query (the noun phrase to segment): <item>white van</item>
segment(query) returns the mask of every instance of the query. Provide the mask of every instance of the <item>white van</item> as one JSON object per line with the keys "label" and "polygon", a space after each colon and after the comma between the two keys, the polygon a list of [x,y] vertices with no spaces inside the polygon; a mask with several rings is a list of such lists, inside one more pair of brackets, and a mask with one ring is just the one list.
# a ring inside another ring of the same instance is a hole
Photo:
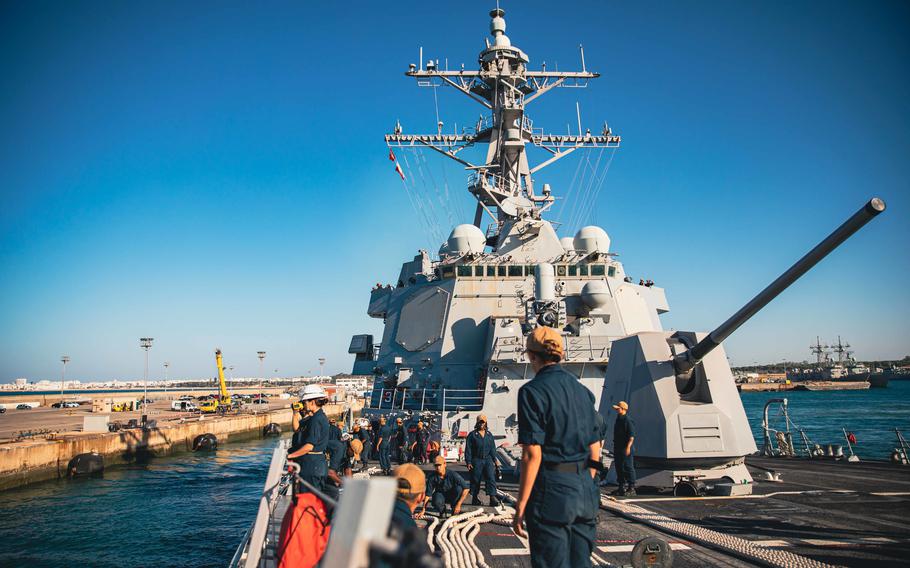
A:
{"label": "white van", "polygon": [[178,411],[198,411],[199,409],[197,405],[193,401],[179,400],[175,400],[171,402],[171,410]]}

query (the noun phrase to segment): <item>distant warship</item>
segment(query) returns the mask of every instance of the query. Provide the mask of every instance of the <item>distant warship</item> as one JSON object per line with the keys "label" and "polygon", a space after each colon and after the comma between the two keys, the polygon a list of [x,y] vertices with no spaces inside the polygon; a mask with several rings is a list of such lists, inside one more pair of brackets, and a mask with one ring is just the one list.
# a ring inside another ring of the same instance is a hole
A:
{"label": "distant warship", "polygon": [[888,377],[882,373],[873,373],[871,369],[862,364],[857,363],[850,348],[850,344],[843,342],[839,335],[836,344],[831,345],[823,344],[818,336],[815,343],[809,346],[816,359],[814,368],[787,372],[787,378],[793,382],[814,381],[847,382],[869,382],[871,387],[880,388],[887,387]]}

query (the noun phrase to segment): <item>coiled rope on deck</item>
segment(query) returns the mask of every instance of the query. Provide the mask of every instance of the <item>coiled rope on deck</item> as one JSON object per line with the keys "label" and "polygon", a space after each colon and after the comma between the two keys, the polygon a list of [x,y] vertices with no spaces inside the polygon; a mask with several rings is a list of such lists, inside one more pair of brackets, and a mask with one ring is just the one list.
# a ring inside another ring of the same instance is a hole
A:
{"label": "coiled rope on deck", "polygon": [[679,536],[709,547],[720,549],[735,556],[773,568],[829,568],[833,566],[786,551],[761,546],[753,542],[693,524],[677,520],[633,504],[624,502],[602,495],[601,500],[601,507],[637,522],[651,526],[663,532]]}

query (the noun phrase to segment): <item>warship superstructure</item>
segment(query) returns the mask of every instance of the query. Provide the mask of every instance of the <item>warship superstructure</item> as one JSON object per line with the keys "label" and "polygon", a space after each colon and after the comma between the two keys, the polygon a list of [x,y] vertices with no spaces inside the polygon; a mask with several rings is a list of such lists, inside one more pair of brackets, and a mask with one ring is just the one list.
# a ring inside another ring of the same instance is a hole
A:
{"label": "warship superstructure", "polygon": [[[517,390],[534,375],[523,352],[526,335],[538,324],[565,330],[566,366],[599,398],[613,340],[638,332],[662,330],[659,316],[669,309],[663,288],[631,281],[613,252],[607,231],[595,226],[578,227],[573,238],[559,238],[553,223],[545,218],[557,198],[550,184],[538,181],[544,168],[577,151],[618,147],[621,140],[605,123],[599,134],[587,130],[573,134],[547,134],[535,126],[527,114],[532,102],[555,88],[582,87],[600,75],[585,69],[583,55],[581,71],[531,70],[529,57],[508,39],[503,9],[491,11],[490,38],[478,57],[478,70],[445,70],[436,61],[411,65],[405,74],[424,86],[447,85],[469,97],[487,113],[475,126],[457,133],[406,134],[399,123],[385,139],[391,150],[425,147],[462,164],[469,171],[468,190],[477,200],[473,223],[457,225],[435,255],[425,250],[403,263],[395,285],[377,285],[371,292],[368,315],[384,320],[383,336],[376,345],[371,335],[354,335],[349,351],[356,356],[353,372],[374,377],[370,408],[380,411],[432,411],[441,413],[444,425],[454,433],[469,431],[475,415],[486,413],[493,431],[514,442],[517,425],[515,414]],[[476,145],[487,145],[484,163],[470,163],[461,151]],[[546,159],[533,164],[528,148],[543,148]]]}
{"label": "warship superstructure", "polygon": [[[669,310],[662,288],[632,282],[610,249],[610,239],[600,227],[580,227],[573,238],[558,239],[555,226],[544,217],[556,199],[549,185],[535,185],[534,173],[577,150],[617,147],[621,140],[606,127],[599,134],[549,135],[532,127],[525,106],[554,87],[584,86],[598,75],[585,70],[573,72],[529,71],[529,58],[505,36],[504,10],[491,11],[491,39],[480,53],[478,71],[450,71],[434,61],[412,65],[406,74],[426,86],[450,85],[490,111],[474,128],[451,134],[405,134],[399,124],[386,138],[393,159],[395,149],[428,148],[453,159],[470,170],[468,189],[477,201],[474,223],[456,226],[435,256],[424,250],[402,265],[396,284],[374,287],[368,314],[384,321],[384,334],[377,344],[371,335],[355,335],[348,350],[355,355],[354,372],[374,379],[367,414],[421,414],[454,449],[478,413],[486,413],[504,466],[515,453],[517,391],[533,374],[523,354],[525,337],[538,324],[563,331],[567,366],[594,394],[610,428],[613,402],[629,400],[637,424],[635,462],[648,497],[618,500],[601,494],[593,566],[725,566],[819,567],[901,564],[910,552],[906,518],[908,470],[882,463],[800,458],[772,446],[760,458],[721,343],[834,249],[886,208],[882,200],[874,198],[712,332],[662,331],[659,316]],[[404,544],[385,538],[396,485],[365,462],[361,471],[343,482],[340,501],[321,497],[333,511],[332,529],[322,566],[370,566],[373,552],[396,555],[394,566],[413,566]],[[428,545],[446,566],[528,566],[529,543],[504,527],[513,521],[511,508],[470,507],[456,515],[421,519]],[[283,439],[275,449],[254,522],[238,548],[230,566],[262,567],[278,565],[280,519],[290,510],[298,483]],[[517,477],[504,472],[499,495],[506,503],[515,503]],[[471,164],[461,151],[478,143],[488,145],[484,164]],[[526,153],[531,146],[545,149],[551,156],[534,166]]]}

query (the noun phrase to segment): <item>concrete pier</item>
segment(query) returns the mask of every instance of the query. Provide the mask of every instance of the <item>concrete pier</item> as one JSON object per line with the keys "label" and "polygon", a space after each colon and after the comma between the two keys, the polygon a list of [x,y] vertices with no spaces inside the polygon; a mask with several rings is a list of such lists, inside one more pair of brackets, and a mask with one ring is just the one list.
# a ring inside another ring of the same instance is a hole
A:
{"label": "concrete pier", "polygon": [[[0,490],[65,476],[68,462],[78,454],[96,452],[104,455],[105,467],[133,463],[177,451],[190,450],[194,438],[200,434],[213,433],[222,444],[231,438],[256,435],[270,422],[280,423],[285,431],[290,429],[292,412],[289,407],[264,412],[220,416],[214,415],[190,416],[166,422],[159,421],[155,427],[147,429],[138,428],[109,433],[66,432],[50,434],[45,438],[27,439],[0,444]],[[342,412],[343,406],[330,404],[323,408],[327,415],[336,416]]]}

